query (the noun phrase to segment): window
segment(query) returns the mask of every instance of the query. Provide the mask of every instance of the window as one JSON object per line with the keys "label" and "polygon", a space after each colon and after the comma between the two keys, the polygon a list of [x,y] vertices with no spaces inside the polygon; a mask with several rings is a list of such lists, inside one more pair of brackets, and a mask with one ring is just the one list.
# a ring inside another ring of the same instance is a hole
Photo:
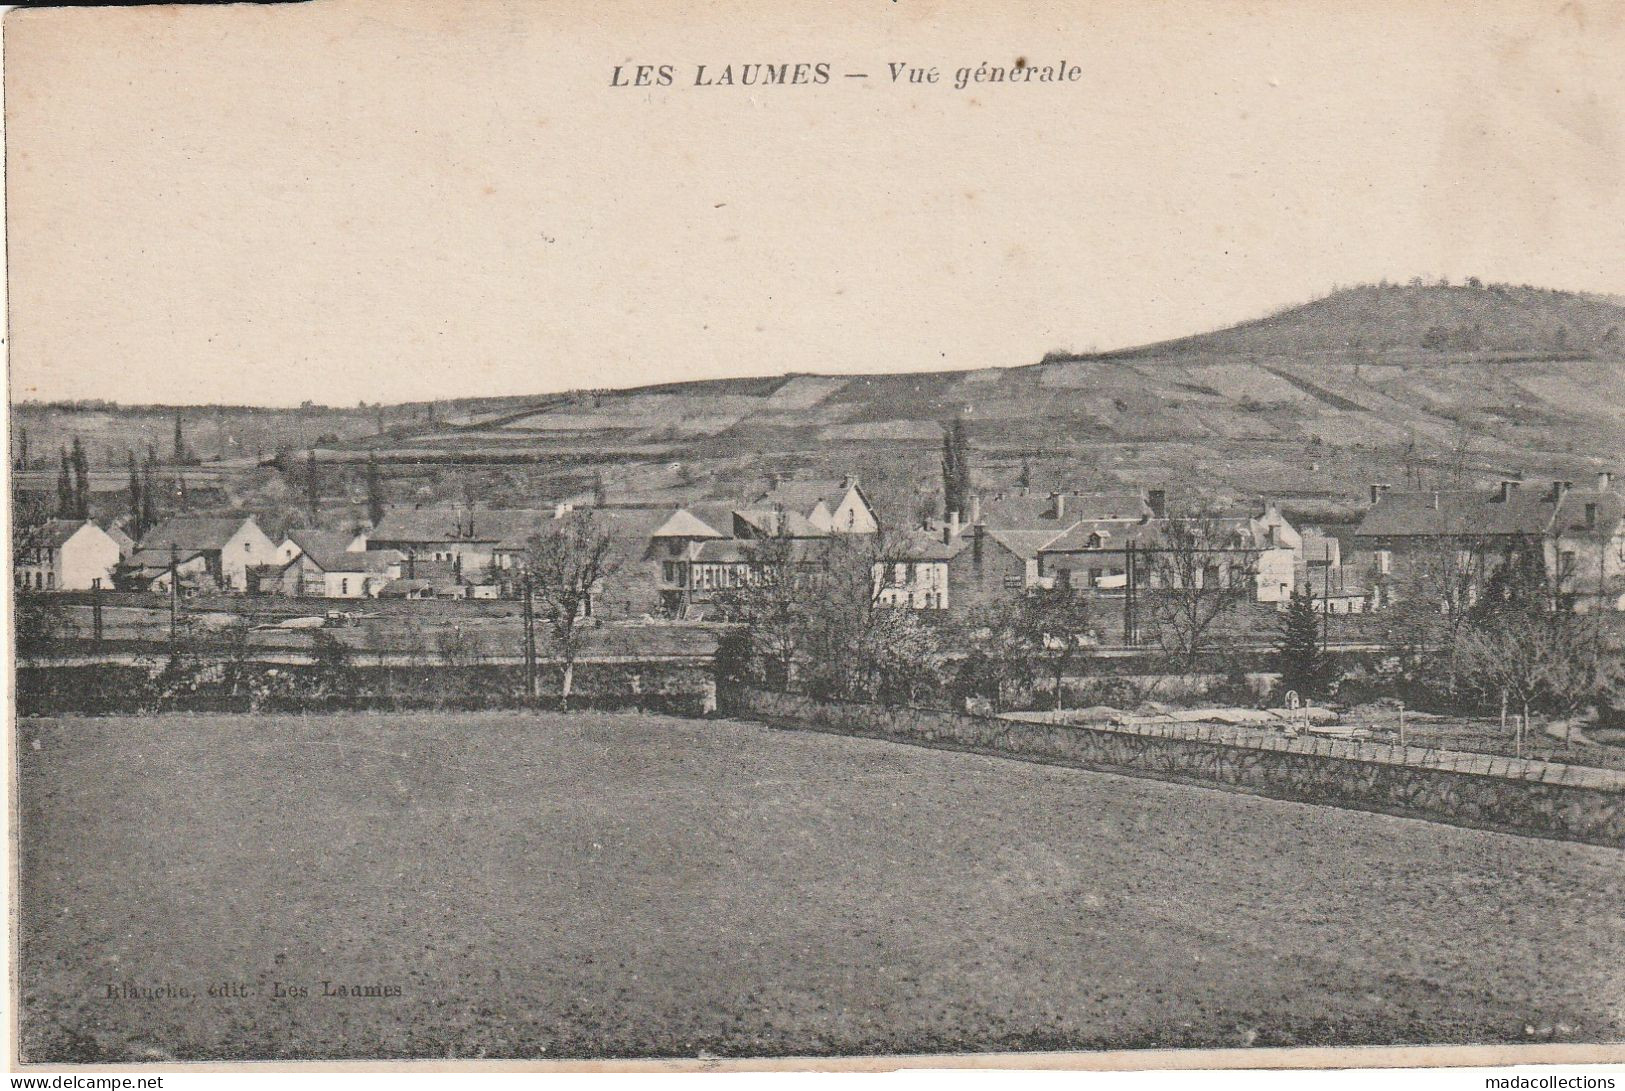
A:
{"label": "window", "polygon": [[346,595],[349,593],[348,586],[349,582],[347,578],[341,578],[340,585],[340,590],[341,594]]}
{"label": "window", "polygon": [[243,549],[245,553],[251,552],[251,545],[247,540],[243,544]]}
{"label": "window", "polygon": [[1018,590],[1024,587],[1024,580],[1021,575],[1013,574],[1008,574],[1003,577],[1003,585],[1005,589]]}
{"label": "window", "polygon": [[1377,550],[1375,556],[1377,572],[1383,575],[1391,574],[1392,560],[1392,552],[1389,550]]}

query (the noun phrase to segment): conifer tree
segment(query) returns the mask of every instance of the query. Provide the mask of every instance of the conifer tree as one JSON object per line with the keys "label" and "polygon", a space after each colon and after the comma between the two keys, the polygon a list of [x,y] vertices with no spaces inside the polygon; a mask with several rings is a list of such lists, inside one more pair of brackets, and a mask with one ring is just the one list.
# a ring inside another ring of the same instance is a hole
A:
{"label": "conifer tree", "polygon": [[1321,650],[1320,637],[1321,617],[1308,586],[1300,586],[1293,594],[1281,622],[1275,657],[1275,666],[1280,673],[1282,690],[1296,690],[1302,697],[1323,696],[1328,680],[1328,662]]}
{"label": "conifer tree", "polygon": [[368,517],[373,527],[377,527],[384,518],[386,506],[382,479],[376,452],[369,453],[366,470],[366,485]]}
{"label": "conifer tree", "polygon": [[73,517],[75,506],[74,488],[71,474],[69,457],[66,448],[59,448],[59,473],[57,483],[57,504],[56,517],[62,519],[69,519]]}
{"label": "conifer tree", "polygon": [[967,512],[972,486],[972,474],[969,456],[969,446],[962,418],[956,415],[944,431],[944,447],[942,461],[943,485],[943,517],[947,518],[952,512]]}
{"label": "conifer tree", "polygon": [[90,504],[90,487],[88,461],[83,445],[79,437],[75,436],[72,443],[69,459],[73,475],[73,518],[83,520],[89,518]]}

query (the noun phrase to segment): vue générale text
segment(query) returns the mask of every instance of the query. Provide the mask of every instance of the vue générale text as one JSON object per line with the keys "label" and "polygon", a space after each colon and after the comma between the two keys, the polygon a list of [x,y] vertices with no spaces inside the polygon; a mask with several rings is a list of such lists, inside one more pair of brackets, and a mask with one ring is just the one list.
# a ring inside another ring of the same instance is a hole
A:
{"label": "vue g\u00e9n\u00e9rale text", "polygon": [[680,65],[668,64],[623,64],[612,67],[609,86],[642,88],[816,86],[827,85],[838,79],[893,84],[942,85],[961,91],[973,85],[991,84],[1076,83],[1082,79],[1082,67],[1062,60],[1057,63],[1031,63],[1021,56],[1007,64],[982,63],[958,67],[889,62],[873,74],[861,67],[842,70],[830,62],[802,62]]}

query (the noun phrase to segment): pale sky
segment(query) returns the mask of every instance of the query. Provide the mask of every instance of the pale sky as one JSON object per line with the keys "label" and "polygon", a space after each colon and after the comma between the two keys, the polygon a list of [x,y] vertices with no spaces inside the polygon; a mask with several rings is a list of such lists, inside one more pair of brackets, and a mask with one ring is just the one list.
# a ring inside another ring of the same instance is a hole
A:
{"label": "pale sky", "polygon": [[[179,403],[393,402],[793,371],[856,372],[1021,365],[1052,349],[1114,348],[1230,324],[1351,282],[1439,274],[1625,294],[1625,4],[1507,2],[1049,3],[598,4],[320,0],[276,7],[51,9],[13,13],[5,22],[12,397]],[[694,68],[753,62],[829,63],[828,85],[693,87]],[[950,86],[957,68],[1020,58],[1033,65],[1079,65],[1077,83]],[[611,70],[638,62],[674,66],[673,87],[611,88]],[[940,68],[941,84],[890,84],[888,61]]]}

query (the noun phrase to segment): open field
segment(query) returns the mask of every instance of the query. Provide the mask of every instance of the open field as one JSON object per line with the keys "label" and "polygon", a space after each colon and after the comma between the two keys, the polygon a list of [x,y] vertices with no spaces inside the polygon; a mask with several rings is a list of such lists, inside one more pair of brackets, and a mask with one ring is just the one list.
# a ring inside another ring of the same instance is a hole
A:
{"label": "open field", "polygon": [[[27,1060],[313,1056],[716,1055],[996,1049],[1625,1039],[1625,853],[863,739],[643,715],[468,715],[20,720],[22,1050]],[[387,996],[322,996],[322,982],[381,987]],[[155,999],[106,997],[120,982],[161,992]]]}

